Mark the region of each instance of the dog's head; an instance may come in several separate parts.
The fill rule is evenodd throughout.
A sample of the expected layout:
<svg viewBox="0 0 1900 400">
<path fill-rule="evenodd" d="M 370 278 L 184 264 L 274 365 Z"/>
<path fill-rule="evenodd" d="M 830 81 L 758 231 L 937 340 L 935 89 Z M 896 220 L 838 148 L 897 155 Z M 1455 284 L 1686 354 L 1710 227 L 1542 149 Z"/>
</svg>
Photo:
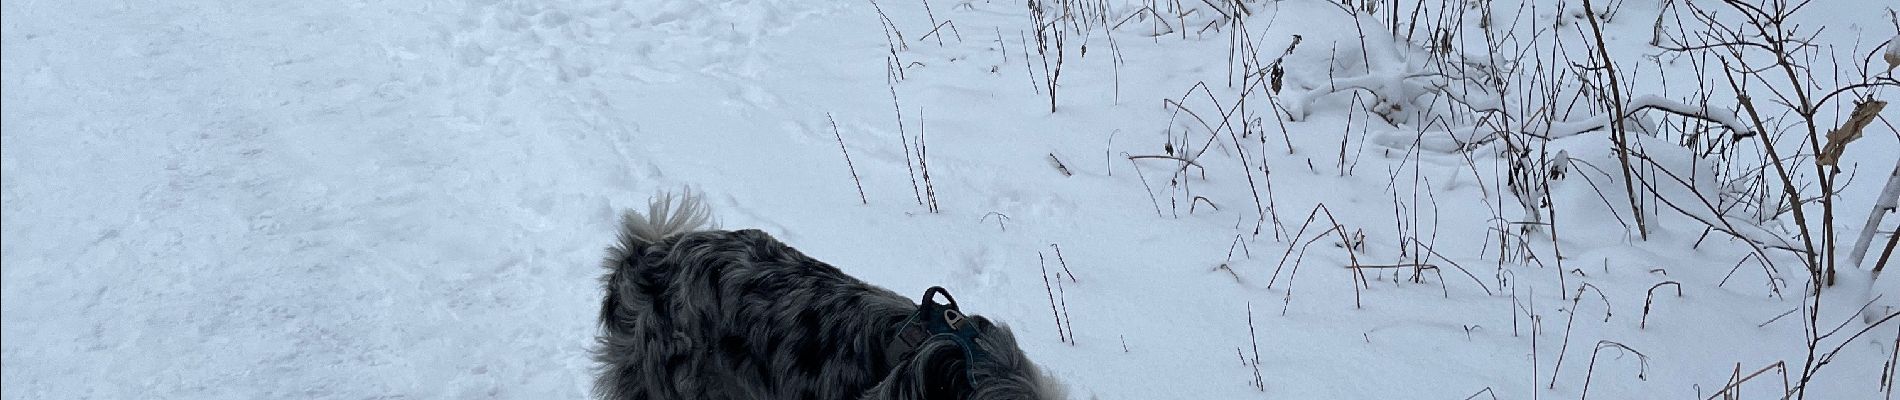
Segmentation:
<svg viewBox="0 0 1900 400">
<path fill-rule="evenodd" d="M 886 378 L 864 396 L 864 400 L 1056 400 L 1066 399 L 1065 389 L 1052 378 L 1044 374 L 1018 347 L 1013 335 L 1007 326 L 996 324 L 981 316 L 970 316 L 969 321 L 978 333 L 968 340 L 960 341 L 948 335 L 935 336 L 920 344 L 911 357 L 900 362 Z M 982 350 L 974 351 L 966 347 L 966 343 Z"/>
</svg>

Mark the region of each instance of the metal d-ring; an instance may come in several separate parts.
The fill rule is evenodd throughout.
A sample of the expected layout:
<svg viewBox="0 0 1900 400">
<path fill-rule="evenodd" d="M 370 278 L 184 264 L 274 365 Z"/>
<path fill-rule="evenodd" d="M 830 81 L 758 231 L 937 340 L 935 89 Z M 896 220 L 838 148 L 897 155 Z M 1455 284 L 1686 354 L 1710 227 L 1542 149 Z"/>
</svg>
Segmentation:
<svg viewBox="0 0 1900 400">
<path fill-rule="evenodd" d="M 953 309 L 946 309 L 943 313 L 943 319 L 952 330 L 961 329 L 967 318 L 957 310 Z"/>
</svg>

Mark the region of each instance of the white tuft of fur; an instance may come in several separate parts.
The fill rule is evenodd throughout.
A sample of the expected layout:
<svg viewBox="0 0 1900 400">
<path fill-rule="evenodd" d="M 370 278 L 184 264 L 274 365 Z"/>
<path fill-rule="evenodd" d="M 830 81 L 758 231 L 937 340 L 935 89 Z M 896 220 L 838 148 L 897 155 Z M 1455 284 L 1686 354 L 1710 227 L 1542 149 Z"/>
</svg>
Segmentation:
<svg viewBox="0 0 1900 400">
<path fill-rule="evenodd" d="M 1031 364 L 1032 368 L 1036 369 L 1035 373 L 1038 377 L 1036 390 L 1039 399 L 1045 399 L 1058 400 L 1069 399 L 1069 391 L 1067 386 L 1059 381 L 1052 375 Z"/>
<path fill-rule="evenodd" d="M 622 217 L 622 239 L 624 243 L 635 244 L 656 243 L 674 235 L 706 229 L 710 225 L 711 213 L 701 194 L 689 191 L 680 194 L 664 193 L 654 197 L 649 203 L 647 212 L 643 213 L 635 209 L 627 209 Z"/>
</svg>

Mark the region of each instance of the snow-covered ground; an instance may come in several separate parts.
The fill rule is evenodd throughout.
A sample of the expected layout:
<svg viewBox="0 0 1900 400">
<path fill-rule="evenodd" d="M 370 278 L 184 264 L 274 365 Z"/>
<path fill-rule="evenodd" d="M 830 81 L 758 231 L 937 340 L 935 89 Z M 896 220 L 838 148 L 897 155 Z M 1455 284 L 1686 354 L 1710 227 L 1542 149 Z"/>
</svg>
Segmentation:
<svg viewBox="0 0 1900 400">
<path fill-rule="evenodd" d="M 1548 188 L 1555 219 L 1529 216 L 1505 184 L 1508 161 L 1466 131 L 1401 118 L 1391 125 L 1354 93 L 1418 98 L 1439 81 L 1416 74 L 1424 50 L 1382 32 L 1385 10 L 1357 16 L 1326 0 L 1251 1 L 1245 26 L 1222 23 L 1215 8 L 1160 20 L 1142 10 L 1180 2 L 1076 2 L 1070 11 L 1112 19 L 1066 38 L 1053 114 L 1046 79 L 1058 61 L 1037 56 L 1032 12 L 1020 1 L 649 0 L 325 2 L 1 2 L 1 133 L 0 397 L 7 399 L 586 398 L 601 258 L 619 209 L 643 205 L 651 194 L 688 187 L 707 193 L 723 228 L 760 228 L 863 279 L 908 294 L 946 285 L 970 311 L 1012 324 L 1024 348 L 1082 399 L 1363 399 L 1706 398 L 1740 374 L 1782 361 L 1797 379 L 1808 348 L 1799 307 L 1806 276 L 1790 253 L 1777 251 L 1770 271 L 1748 246 L 1655 203 L 1647 241 L 1634 234 L 1607 134 L 1576 128 L 1547 147 L 1578 162 Z M 1813 381 L 1808 399 L 1878 399 L 1899 324 L 1889 323 L 1849 343 Z M 1663 1 L 1624 1 L 1604 30 L 1649 104 L 1677 95 L 1657 67 L 1690 69 L 1646 46 Z M 1892 124 L 1873 123 L 1840 163 L 1853 176 L 1835 225 L 1854 236 L 1900 151 Z M 1813 3 L 1800 16 L 1856 56 L 1895 35 L 1886 11 L 1846 1 Z M 1274 60 L 1299 34 L 1276 105 L 1255 90 L 1247 118 L 1221 116 L 1239 103 L 1231 29 L 1243 29 L 1264 60 Z M 1589 27 L 1553 2 L 1485 2 L 1451 6 L 1464 15 L 1494 9 L 1493 24 L 1576 34 Z M 1869 289 L 1847 284 L 1824 299 L 1820 330 L 1865 328 L 1852 314 Z M 1702 157 L 1665 139 L 1633 135 L 1659 163 L 1700 171 Z M 1783 378 L 1774 370 L 1741 386 L 1745 398 L 1778 398 Z M 1786 214 L 1744 234 L 1792 240 Z M 1509 97 L 1463 94 L 1468 104 L 1513 104 Z M 1054 302 L 1076 339 L 1060 340 Z M 1531 219 L 1557 229 L 1516 234 Z M 1424 263 L 1428 269 L 1347 267 Z"/>
</svg>

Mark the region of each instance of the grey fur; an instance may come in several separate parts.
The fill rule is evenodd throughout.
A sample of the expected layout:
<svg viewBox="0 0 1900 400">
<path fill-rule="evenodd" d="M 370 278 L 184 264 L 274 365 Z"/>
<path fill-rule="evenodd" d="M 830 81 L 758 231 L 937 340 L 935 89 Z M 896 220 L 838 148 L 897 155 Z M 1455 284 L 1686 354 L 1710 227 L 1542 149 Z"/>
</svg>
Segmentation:
<svg viewBox="0 0 1900 400">
<path fill-rule="evenodd" d="M 661 242 L 666 237 L 687 232 L 704 229 L 709 225 L 710 212 L 704 203 L 702 196 L 695 192 L 687 191 L 676 197 L 671 194 L 663 194 L 650 201 L 647 213 L 643 214 L 631 209 L 625 211 L 622 217 L 621 244 Z"/>
<path fill-rule="evenodd" d="M 612 400 L 708 399 L 712 400 L 823 399 L 897 400 L 902 399 L 1064 399 L 1063 389 L 1024 356 L 1008 327 L 971 315 L 980 332 L 976 339 L 989 355 L 970 363 L 959 346 L 947 339 L 932 339 L 920 345 L 912 356 L 891 366 L 884 354 L 904 320 L 918 308 L 909 298 L 851 277 L 834 267 L 811 258 L 758 230 L 718 231 L 701 229 L 709 214 L 696 196 L 688 195 L 677 203 L 671 195 L 654 200 L 646 215 L 630 211 L 625 216 L 619 243 L 608 251 L 599 343 L 593 354 L 601 369 L 594 388 L 595 397 Z"/>
</svg>

